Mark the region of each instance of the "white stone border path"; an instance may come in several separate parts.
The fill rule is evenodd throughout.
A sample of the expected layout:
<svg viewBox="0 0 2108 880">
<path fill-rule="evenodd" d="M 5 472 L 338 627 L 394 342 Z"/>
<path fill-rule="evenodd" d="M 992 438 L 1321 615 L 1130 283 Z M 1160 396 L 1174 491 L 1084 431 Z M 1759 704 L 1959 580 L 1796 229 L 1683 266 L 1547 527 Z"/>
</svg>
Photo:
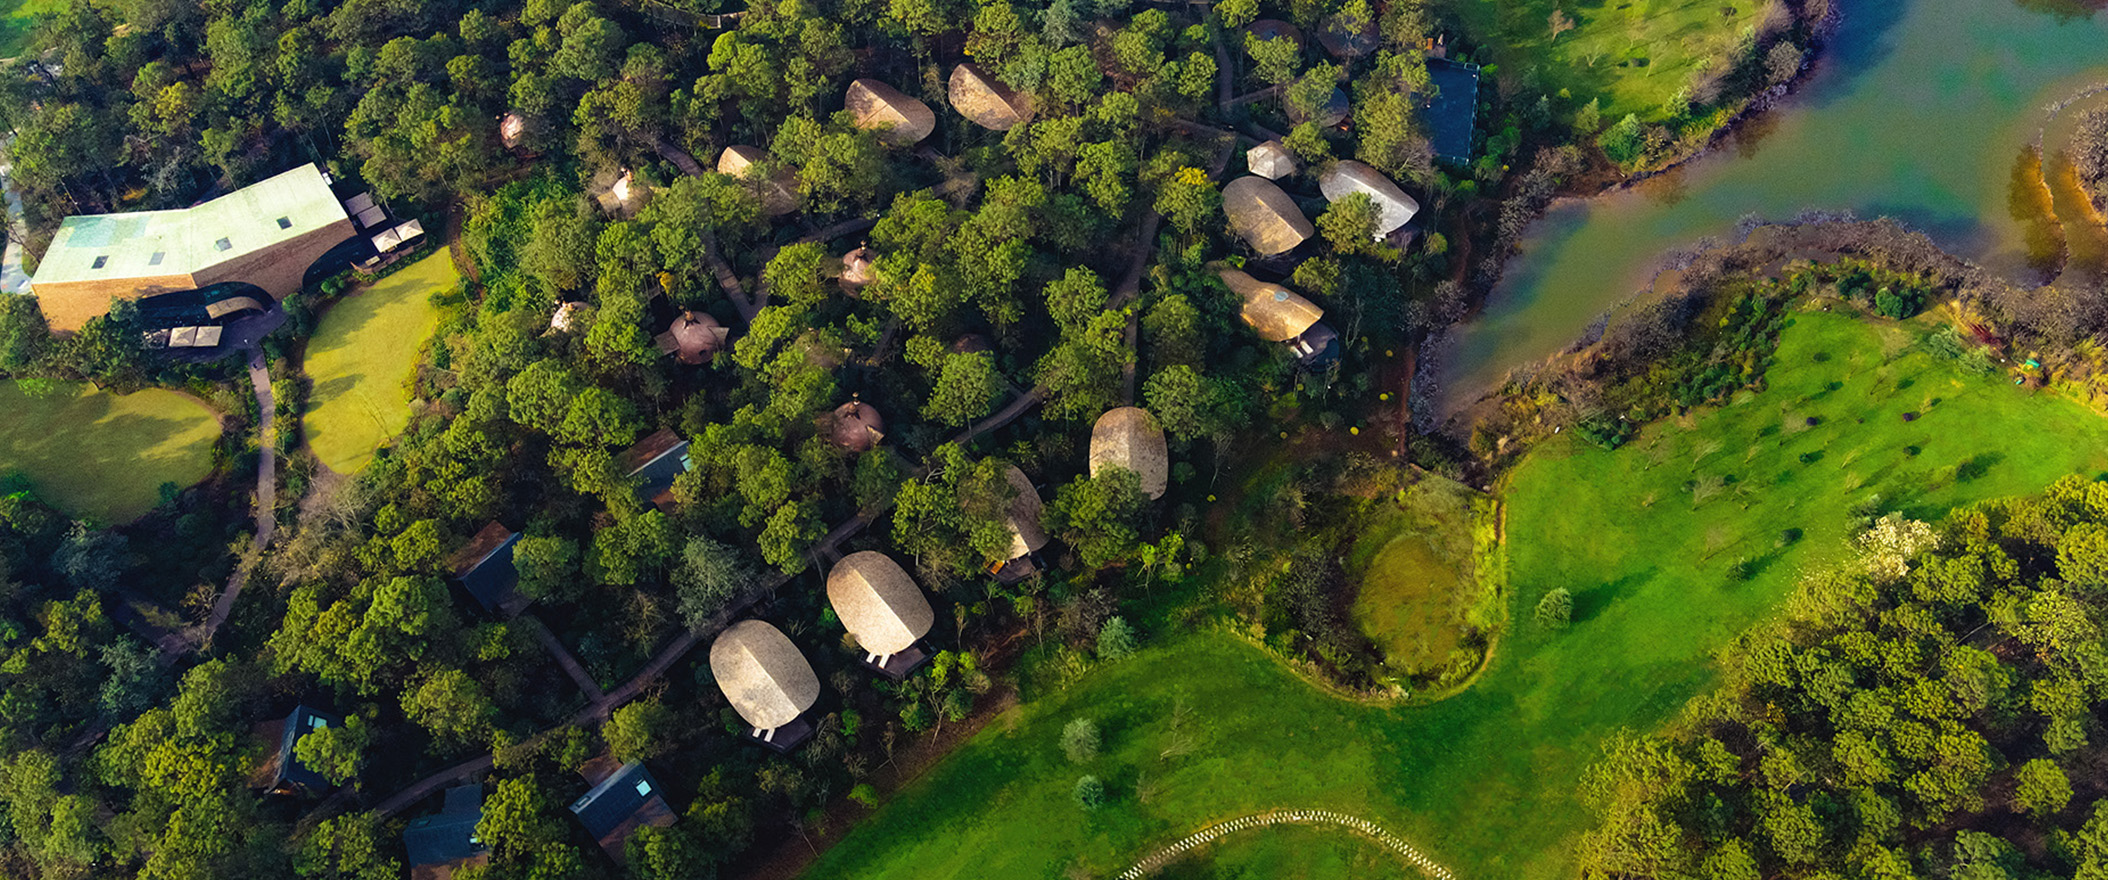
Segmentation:
<svg viewBox="0 0 2108 880">
<path fill-rule="evenodd" d="M 1346 828 L 1372 840 L 1401 857 L 1434 880 L 1455 880 L 1450 871 L 1432 861 L 1409 844 L 1369 820 L 1333 811 L 1304 809 L 1300 810 L 1277 810 L 1256 814 L 1211 825 L 1152 854 L 1118 876 L 1118 880 L 1136 880 L 1156 871 L 1174 859 L 1234 832 L 1281 824 L 1334 825 Z"/>
</svg>

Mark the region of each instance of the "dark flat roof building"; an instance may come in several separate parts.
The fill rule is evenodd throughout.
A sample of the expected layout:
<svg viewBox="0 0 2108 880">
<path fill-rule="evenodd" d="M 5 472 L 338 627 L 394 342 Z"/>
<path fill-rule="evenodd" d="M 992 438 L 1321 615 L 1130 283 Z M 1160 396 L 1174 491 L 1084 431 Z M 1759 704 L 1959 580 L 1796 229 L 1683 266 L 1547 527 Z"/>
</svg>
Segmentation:
<svg viewBox="0 0 2108 880">
<path fill-rule="evenodd" d="M 676 816 L 664 799 L 657 781 L 641 763 L 618 764 L 611 756 L 601 756 L 579 769 L 594 786 L 571 805 L 570 809 L 589 833 L 612 858 L 622 861 L 626 841 L 640 826 L 665 827 L 674 823 Z"/>
<path fill-rule="evenodd" d="M 1429 58 L 1426 63 L 1430 78 L 1436 89 L 1436 95 L 1422 108 L 1422 116 L 1429 129 L 1432 149 L 1439 159 L 1459 163 L 1469 163 L 1471 158 L 1479 73 L 1479 66 L 1438 58 Z"/>
<path fill-rule="evenodd" d="M 513 560 L 513 550 L 521 534 L 493 520 L 451 558 L 451 568 L 462 587 L 488 611 L 508 618 L 516 615 L 530 603 L 530 599 L 517 591 L 518 576 Z"/>
<path fill-rule="evenodd" d="M 408 823 L 403 836 L 409 863 L 411 880 L 448 880 L 458 868 L 487 864 L 490 849 L 476 834 L 482 814 L 482 790 L 479 783 L 448 789 L 445 794 L 444 805 L 439 813 L 415 818 Z"/>
</svg>

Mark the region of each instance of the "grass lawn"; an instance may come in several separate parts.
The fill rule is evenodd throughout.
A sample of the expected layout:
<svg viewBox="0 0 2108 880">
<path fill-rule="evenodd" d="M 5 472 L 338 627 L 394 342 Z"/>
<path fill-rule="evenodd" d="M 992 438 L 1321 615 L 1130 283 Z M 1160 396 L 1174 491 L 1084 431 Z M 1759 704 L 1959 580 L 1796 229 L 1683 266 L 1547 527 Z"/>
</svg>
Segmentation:
<svg viewBox="0 0 2108 880">
<path fill-rule="evenodd" d="M 24 395 L 12 381 L 0 385 L 0 474 L 20 473 L 29 479 L 37 495 L 68 513 L 109 525 L 133 520 L 159 503 L 159 487 L 168 481 L 184 487 L 204 479 L 211 471 L 213 445 L 220 433 L 217 417 L 195 400 L 167 390 L 151 389 L 127 395 L 97 391 L 88 385 L 70 386 L 48 398 Z"/>
<path fill-rule="evenodd" d="M 1153 876 L 1167 880 L 1370 880 L 1417 877 L 1398 856 L 1365 839 L 1341 829 L 1285 825 L 1234 834 L 1166 866 Z"/>
<path fill-rule="evenodd" d="M 410 415 L 408 384 L 414 373 L 420 350 L 437 325 L 439 310 L 431 301 L 432 294 L 452 289 L 459 279 L 449 254 L 442 249 L 372 285 L 354 290 L 327 310 L 306 349 L 305 370 L 314 384 L 305 426 L 309 447 L 324 464 L 341 473 L 355 473 L 370 460 L 374 451 L 407 426 Z"/>
<path fill-rule="evenodd" d="M 2030 395 L 1997 377 L 1973 377 L 1906 347 L 1911 331 L 1825 313 L 1802 313 L 1785 335 L 1766 392 L 1652 427 L 1615 453 L 1565 439 L 1542 446 L 1513 472 L 1506 488 L 1513 626 L 1482 679 L 1459 697 L 1421 708 L 1368 708 L 1336 701 L 1300 682 L 1256 649 L 1220 633 L 1164 634 L 1134 659 L 1094 671 L 1069 689 L 1015 709 L 898 795 L 815 864 L 810 877 L 888 880 L 935 877 L 1046 878 L 1077 863 L 1101 876 L 1116 873 L 1153 847 L 1218 819 L 1271 807 L 1310 806 L 1360 814 L 1386 825 L 1463 878 L 1571 877 L 1567 847 L 1588 821 L 1572 790 L 1606 734 L 1657 725 L 1712 681 L 1709 655 L 1721 642 L 1768 614 L 1801 570 L 1842 552 L 1850 506 L 1878 491 L 1912 517 L 1931 518 L 1957 503 L 2036 490 L 2060 475 L 2108 471 L 2108 421 L 2065 399 Z M 1060 726 L 1079 714 L 1097 719 L 1106 729 L 1106 754 L 1090 767 L 1068 765 L 1056 745 Z M 1563 634 L 1532 628 L 1529 608 L 1556 585 L 1575 591 L 1577 622 Z M 1160 758 L 1176 699 L 1192 705 L 1196 749 L 1184 757 Z M 1089 816 L 1071 804 L 1069 789 L 1085 771 L 1107 779 L 1114 801 Z M 1753 561 L 1751 579 L 1734 581 L 1728 570 L 1743 557 Z M 1778 547 L 1787 529 L 1803 536 Z"/>
<path fill-rule="evenodd" d="M 1626 2 L 1551 0 L 1469 0 L 1451 5 L 1469 32 L 1508 73 L 1537 69 L 1548 92 L 1570 89 L 1575 108 L 1600 95 L 1605 125 L 1634 112 L 1644 119 L 1659 118 L 1663 107 L 1678 90 L 1691 86 L 1701 72 L 1736 48 L 1743 30 L 1757 23 L 1764 4 L 1759 0 L 1633 0 Z M 1551 23 L 1555 8 L 1574 26 L 1554 37 Z"/>
<path fill-rule="evenodd" d="M 57 13 L 65 8 L 67 0 L 0 0 L 0 58 L 10 58 L 18 56 L 27 50 L 37 16 Z"/>
<path fill-rule="evenodd" d="M 1354 621 L 1385 654 L 1386 662 L 1403 675 L 1442 666 L 1461 642 L 1468 624 L 1491 628 L 1497 607 L 1474 608 L 1492 596 L 1480 596 L 1474 570 L 1474 526 L 1493 515 L 1493 505 L 1459 484 L 1431 476 L 1407 490 L 1397 504 L 1382 504 L 1347 557 L 1348 573 L 1359 585 L 1351 610 Z"/>
</svg>

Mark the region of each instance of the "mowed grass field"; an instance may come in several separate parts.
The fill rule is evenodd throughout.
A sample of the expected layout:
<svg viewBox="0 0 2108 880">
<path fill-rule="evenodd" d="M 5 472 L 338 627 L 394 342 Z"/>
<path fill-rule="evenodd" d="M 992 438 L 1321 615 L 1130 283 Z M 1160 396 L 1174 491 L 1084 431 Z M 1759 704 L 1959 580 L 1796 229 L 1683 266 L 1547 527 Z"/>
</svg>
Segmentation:
<svg viewBox="0 0 2108 880">
<path fill-rule="evenodd" d="M 1617 452 L 1559 439 L 1532 453 L 1506 480 L 1513 626 L 1481 680 L 1456 698 L 1421 708 L 1369 708 L 1326 697 L 1247 644 L 1222 633 L 1161 634 L 1136 658 L 1092 672 L 1070 689 L 1013 710 L 891 800 L 815 864 L 808 877 L 904 880 L 934 877 L 1046 878 L 1078 866 L 1099 876 L 1113 875 L 1155 847 L 1217 820 L 1272 807 L 1323 807 L 1361 815 L 1388 826 L 1463 878 L 1567 878 L 1571 844 L 1589 821 L 1573 791 L 1607 734 L 1659 725 L 1713 680 L 1709 656 L 1722 642 L 1770 613 L 1801 572 L 1844 553 L 1850 507 L 1877 492 L 1911 516 L 1929 519 L 1960 503 L 2036 490 L 2063 474 L 2108 472 L 2108 421 L 2065 399 L 2036 395 L 1908 349 L 1913 331 L 1820 312 L 1799 314 L 1784 335 L 1767 391 L 1653 427 Z M 1078 715 L 1095 718 L 1106 730 L 1106 753 L 1091 767 L 1067 764 L 1057 746 L 1060 726 Z M 1577 621 L 1555 635 L 1533 627 L 1529 610 L 1554 586 L 1576 592 Z M 1071 803 L 1070 787 L 1086 771 L 1107 779 L 1114 800 L 1088 815 Z M 1174 705 L 1191 706 L 1192 752 L 1165 759 Z M 1752 577 L 1737 581 L 1729 571 L 1743 557 L 1754 561 Z M 1779 546 L 1788 528 L 1802 535 Z"/>
<path fill-rule="evenodd" d="M 0 0 L 0 58 L 11 58 L 19 56 L 29 49 L 29 44 L 38 16 L 57 13 L 65 9 L 68 0 Z"/>
<path fill-rule="evenodd" d="M 1343 829 L 1284 825 L 1233 834 L 1167 865 L 1153 876 L 1164 880 L 1393 880 L 1419 880 L 1419 876 L 1398 857 L 1376 844 Z"/>
<path fill-rule="evenodd" d="M 159 487 L 167 482 L 186 487 L 205 478 L 212 469 L 212 448 L 220 433 L 217 417 L 197 401 L 167 390 L 151 389 L 127 395 L 98 391 L 87 385 L 66 386 L 61 393 L 45 397 L 26 396 L 12 381 L 0 385 L 0 474 L 18 473 L 28 478 L 38 496 L 68 513 L 109 525 L 133 520 L 159 503 Z"/>
<path fill-rule="evenodd" d="M 1517 72 L 1536 70 L 1548 93 L 1569 89 L 1575 108 L 1598 96 L 1605 125 L 1633 112 L 1644 119 L 1661 118 L 1663 107 L 1678 90 L 1691 86 L 1699 74 L 1736 49 L 1744 30 L 1759 23 L 1768 0 L 1468 0 L 1449 6 L 1463 21 L 1466 28 L 1505 70 Z M 1554 36 L 1552 22 L 1555 9 L 1573 26 Z"/>
<path fill-rule="evenodd" d="M 459 277 L 448 253 L 442 249 L 368 287 L 359 288 L 338 301 L 324 314 L 306 349 L 305 370 L 314 384 L 304 424 L 309 447 L 323 464 L 341 473 L 355 473 L 371 460 L 374 451 L 406 427 L 410 416 L 409 386 L 421 348 L 437 326 L 439 314 L 431 295 L 454 288 Z"/>
</svg>

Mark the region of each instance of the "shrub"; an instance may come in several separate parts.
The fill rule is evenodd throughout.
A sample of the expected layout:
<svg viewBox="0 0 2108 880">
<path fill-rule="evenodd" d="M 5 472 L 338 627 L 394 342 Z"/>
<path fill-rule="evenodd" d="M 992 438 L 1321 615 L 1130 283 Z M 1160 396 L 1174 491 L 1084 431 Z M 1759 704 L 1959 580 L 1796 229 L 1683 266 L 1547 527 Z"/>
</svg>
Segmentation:
<svg viewBox="0 0 2108 880">
<path fill-rule="evenodd" d="M 1644 127 L 1635 114 L 1629 114 L 1598 137 L 1597 144 L 1610 159 L 1618 164 L 1628 166 L 1636 164 L 1642 156 L 1646 144 Z"/>
<path fill-rule="evenodd" d="M 1077 805 L 1086 810 L 1094 810 L 1102 805 L 1105 799 L 1105 789 L 1098 777 L 1086 775 L 1078 779 L 1072 791 L 1072 796 Z"/>
<path fill-rule="evenodd" d="M 1122 617 L 1116 616 L 1107 619 L 1097 636 L 1097 652 L 1099 659 L 1107 661 L 1117 661 L 1132 655 L 1138 649 L 1137 640 L 1134 630 Z"/>
<path fill-rule="evenodd" d="M 1065 725 L 1062 731 L 1060 742 L 1062 751 L 1069 761 L 1079 764 L 1086 763 L 1097 757 L 1100 744 L 1100 733 L 1096 724 L 1087 718 L 1077 718 Z"/>
<path fill-rule="evenodd" d="M 875 789 L 870 783 L 860 783 L 853 787 L 848 796 L 852 800 L 867 808 L 875 809 L 878 805 L 879 799 Z"/>
<path fill-rule="evenodd" d="M 1571 623 L 1573 608 L 1573 596 L 1567 588 L 1562 587 L 1553 589 L 1542 598 L 1535 609 L 1534 618 L 1539 625 L 1552 630 L 1564 629 Z"/>
</svg>

